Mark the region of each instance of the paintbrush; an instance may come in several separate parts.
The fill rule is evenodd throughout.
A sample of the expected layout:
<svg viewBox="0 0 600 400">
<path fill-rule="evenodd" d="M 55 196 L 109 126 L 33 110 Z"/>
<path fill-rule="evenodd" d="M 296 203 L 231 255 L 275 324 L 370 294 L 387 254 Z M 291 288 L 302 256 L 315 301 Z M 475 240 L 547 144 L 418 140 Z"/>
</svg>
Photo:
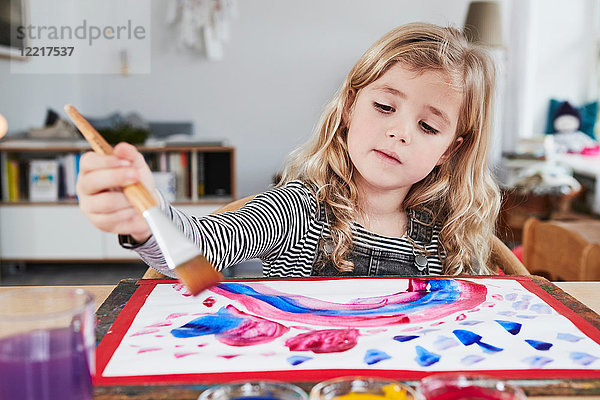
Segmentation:
<svg viewBox="0 0 600 400">
<path fill-rule="evenodd" d="M 162 212 L 156 200 L 140 182 L 123 187 L 122 189 L 127 198 L 146 220 L 164 256 L 168 266 L 187 287 L 194 296 L 220 282 L 224 277 L 219 273 L 200 251 L 198 247 L 187 238 Z M 72 105 L 66 105 L 64 109 L 95 152 L 105 155 L 113 155 L 113 149 L 106 141 Z"/>
</svg>

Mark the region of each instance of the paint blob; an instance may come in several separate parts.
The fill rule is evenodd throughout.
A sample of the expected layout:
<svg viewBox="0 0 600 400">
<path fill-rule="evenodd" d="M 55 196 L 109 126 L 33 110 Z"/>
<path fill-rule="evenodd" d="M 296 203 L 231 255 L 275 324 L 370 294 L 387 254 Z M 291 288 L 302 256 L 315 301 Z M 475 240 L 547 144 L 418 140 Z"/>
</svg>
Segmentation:
<svg viewBox="0 0 600 400">
<path fill-rule="evenodd" d="M 358 329 L 327 329 L 325 330 L 316 330 L 302 333 L 292 338 L 286 340 L 285 345 L 292 351 L 311 351 L 315 353 L 327 353 L 342 352 L 350 349 L 356 346 L 359 333 Z"/>
</svg>

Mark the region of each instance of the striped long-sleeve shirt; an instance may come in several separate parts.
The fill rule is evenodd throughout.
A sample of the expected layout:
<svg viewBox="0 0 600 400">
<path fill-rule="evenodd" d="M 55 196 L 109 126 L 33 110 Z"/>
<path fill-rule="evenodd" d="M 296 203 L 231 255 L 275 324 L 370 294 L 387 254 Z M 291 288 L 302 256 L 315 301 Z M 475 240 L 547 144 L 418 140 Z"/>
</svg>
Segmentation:
<svg viewBox="0 0 600 400">
<path fill-rule="evenodd" d="M 189 216 L 181 212 L 162 199 L 161 208 L 190 239 L 197 244 L 210 262 L 219 270 L 246 260 L 258 258 L 263 262 L 263 275 L 269 277 L 305 277 L 315 275 L 313 269 L 326 242 L 331 238 L 328 224 L 324 214 L 324 207 L 320 207 L 310 190 L 300 181 L 292 181 L 284 186 L 272 189 L 256 196 L 238 210 L 215 215 Z M 426 257 L 429 274 L 439 275 L 442 271 L 440 244 L 438 240 L 440 227 L 426 214 L 409 210 L 407 234 L 400 238 L 387 237 L 368 231 L 356 222 L 352 225 L 353 245 L 380 254 L 398 254 L 403 257 L 421 254 Z M 173 276 L 152 236 L 148 241 L 133 248 L 147 264 L 162 273 Z"/>
</svg>

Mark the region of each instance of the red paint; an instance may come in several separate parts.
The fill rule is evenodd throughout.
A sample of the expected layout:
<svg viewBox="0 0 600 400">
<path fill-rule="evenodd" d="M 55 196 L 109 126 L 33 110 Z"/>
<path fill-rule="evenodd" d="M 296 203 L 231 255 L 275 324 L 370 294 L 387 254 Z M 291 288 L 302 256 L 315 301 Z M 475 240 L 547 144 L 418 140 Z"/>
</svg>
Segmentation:
<svg viewBox="0 0 600 400">
<path fill-rule="evenodd" d="M 216 300 L 213 296 L 209 297 L 203 301 L 203 304 L 208 307 L 212 307 L 216 302 Z"/>
<path fill-rule="evenodd" d="M 472 386 L 470 387 L 446 386 L 432 391 L 431 393 L 424 393 L 426 400 L 518 400 L 521 398 L 512 393 L 498 391 L 494 389 L 484 388 Z"/>
<path fill-rule="evenodd" d="M 457 321 L 461 321 L 465 319 L 466 319 L 466 315 L 465 314 L 461 314 L 457 316 L 456 319 Z"/>
<path fill-rule="evenodd" d="M 326 353 L 343 352 L 355 347 L 360 332 L 356 329 L 327 329 L 323 330 L 316 330 L 300 334 L 285 341 L 285 345 L 292 351 L 311 351 L 315 353 Z"/>
</svg>

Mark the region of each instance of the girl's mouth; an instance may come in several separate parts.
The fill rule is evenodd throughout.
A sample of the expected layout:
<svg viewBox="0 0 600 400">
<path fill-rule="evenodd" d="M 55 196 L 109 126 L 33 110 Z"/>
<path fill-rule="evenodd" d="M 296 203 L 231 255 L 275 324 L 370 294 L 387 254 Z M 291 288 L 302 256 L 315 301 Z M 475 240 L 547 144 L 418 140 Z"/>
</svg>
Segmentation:
<svg viewBox="0 0 600 400">
<path fill-rule="evenodd" d="M 384 150 L 379 150 L 375 149 L 374 151 L 379 158 L 388 163 L 397 165 L 398 164 L 402 164 L 397 154 L 393 152 Z"/>
</svg>

